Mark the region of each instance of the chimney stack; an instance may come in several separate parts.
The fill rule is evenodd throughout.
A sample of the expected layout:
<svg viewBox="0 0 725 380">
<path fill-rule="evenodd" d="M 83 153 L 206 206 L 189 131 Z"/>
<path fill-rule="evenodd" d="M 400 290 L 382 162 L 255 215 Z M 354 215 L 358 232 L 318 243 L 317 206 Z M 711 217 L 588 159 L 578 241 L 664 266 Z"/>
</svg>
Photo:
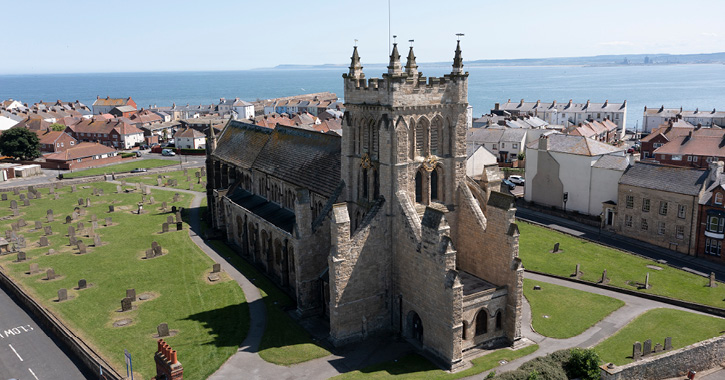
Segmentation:
<svg viewBox="0 0 725 380">
<path fill-rule="evenodd" d="M 162 338 L 157 341 L 157 351 L 154 356 L 156 364 L 156 370 L 157 374 L 155 379 L 160 380 L 160 379 L 171 380 L 183 380 L 183 366 L 178 360 L 177 351 L 172 349 Z"/>
</svg>

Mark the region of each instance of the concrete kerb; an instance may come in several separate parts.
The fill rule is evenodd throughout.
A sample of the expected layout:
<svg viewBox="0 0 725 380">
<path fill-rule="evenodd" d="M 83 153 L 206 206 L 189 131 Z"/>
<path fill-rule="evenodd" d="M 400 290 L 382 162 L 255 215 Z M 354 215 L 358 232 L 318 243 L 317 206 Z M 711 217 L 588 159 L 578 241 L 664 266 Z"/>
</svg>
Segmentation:
<svg viewBox="0 0 725 380">
<path fill-rule="evenodd" d="M 101 368 L 106 379 L 115 380 L 122 380 L 126 378 L 119 373 L 107 362 L 70 329 L 64 325 L 62 321 L 51 312 L 39 304 L 31 297 L 0 269 L 0 283 L 14 295 L 16 296 L 19 301 L 31 311 L 46 328 L 50 329 L 53 333 L 75 356 L 79 358 L 89 373 L 97 373 Z"/>
</svg>

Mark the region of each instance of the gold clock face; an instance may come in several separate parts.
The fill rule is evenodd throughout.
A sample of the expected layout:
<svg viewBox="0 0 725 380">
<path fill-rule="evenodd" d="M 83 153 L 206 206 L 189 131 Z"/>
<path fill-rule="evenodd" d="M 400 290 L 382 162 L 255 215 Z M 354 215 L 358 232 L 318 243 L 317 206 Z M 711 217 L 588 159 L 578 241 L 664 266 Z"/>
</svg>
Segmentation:
<svg viewBox="0 0 725 380">
<path fill-rule="evenodd" d="M 422 166 L 427 172 L 431 172 L 434 170 L 438 163 L 437 159 L 434 156 L 430 155 L 423 161 Z"/>
<path fill-rule="evenodd" d="M 371 159 L 368 153 L 364 153 L 362 157 L 361 158 L 361 166 L 366 169 L 371 167 L 372 163 Z"/>
</svg>

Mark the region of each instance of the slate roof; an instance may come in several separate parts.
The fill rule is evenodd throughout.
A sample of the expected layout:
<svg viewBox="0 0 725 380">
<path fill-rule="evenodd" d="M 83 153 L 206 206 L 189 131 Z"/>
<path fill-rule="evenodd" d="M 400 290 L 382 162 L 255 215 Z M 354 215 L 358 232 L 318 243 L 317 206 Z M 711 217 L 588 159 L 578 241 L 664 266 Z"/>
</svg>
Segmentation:
<svg viewBox="0 0 725 380">
<path fill-rule="evenodd" d="M 276 226 L 292 234 L 295 221 L 295 216 L 293 212 L 281 207 L 277 204 L 269 201 L 262 197 L 251 193 L 241 188 L 237 187 L 232 193 L 227 196 L 231 201 L 261 217 Z"/>
<path fill-rule="evenodd" d="M 593 103 L 588 101 L 585 103 L 575 103 L 570 100 L 569 102 L 559 103 L 555 101 L 549 102 L 525 102 L 523 99 L 519 102 L 511 102 L 510 99 L 506 102 L 499 105 L 499 110 L 513 112 L 525 113 L 534 112 L 538 110 L 543 111 L 557 109 L 557 111 L 570 112 L 622 112 L 626 106 L 626 100 L 621 103 L 611 102 L 605 101 L 605 103 Z"/>
<path fill-rule="evenodd" d="M 112 98 L 108 97 L 106 98 L 98 98 L 94 101 L 93 105 L 106 106 L 123 106 L 128 104 L 131 99 L 130 97 L 126 98 Z"/>
<path fill-rule="evenodd" d="M 617 147 L 591 139 L 580 136 L 559 134 L 550 134 L 548 137 L 548 151 L 588 156 L 602 155 L 617 152 L 622 152 L 626 149 L 622 147 Z M 538 140 L 534 140 L 526 146 L 531 149 L 538 149 Z"/>
<path fill-rule="evenodd" d="M 205 136 L 204 134 L 192 128 L 186 127 L 187 128 L 178 131 L 174 136 L 174 138 L 201 138 Z"/>
<path fill-rule="evenodd" d="M 241 122 L 232 119 L 217 138 L 217 147 L 212 154 L 212 156 L 241 167 L 248 170 L 252 167 L 257 156 L 266 143 L 272 133 L 272 129 Z"/>
<path fill-rule="evenodd" d="M 719 130 L 719 136 L 702 135 L 693 133 L 692 135 L 674 137 L 667 143 L 655 150 L 653 154 L 684 155 L 709 156 L 720 157 L 725 157 L 725 130 Z"/>
<path fill-rule="evenodd" d="M 688 195 L 696 195 L 700 192 L 708 177 L 707 171 L 688 168 L 684 167 L 664 166 L 653 164 L 639 162 L 628 168 L 624 173 L 620 179 L 619 184 L 628 185 L 644 188 Z"/>
<path fill-rule="evenodd" d="M 611 155 L 604 155 L 596 161 L 593 167 L 598 168 L 616 170 L 626 170 L 629 165 L 629 159 L 627 156 Z"/>
<path fill-rule="evenodd" d="M 106 154 L 116 152 L 116 150 L 112 148 L 98 143 L 84 142 L 76 145 L 75 147 L 69 148 L 64 152 L 53 153 L 45 156 L 46 160 L 51 160 L 66 161 L 98 155 Z"/>
</svg>

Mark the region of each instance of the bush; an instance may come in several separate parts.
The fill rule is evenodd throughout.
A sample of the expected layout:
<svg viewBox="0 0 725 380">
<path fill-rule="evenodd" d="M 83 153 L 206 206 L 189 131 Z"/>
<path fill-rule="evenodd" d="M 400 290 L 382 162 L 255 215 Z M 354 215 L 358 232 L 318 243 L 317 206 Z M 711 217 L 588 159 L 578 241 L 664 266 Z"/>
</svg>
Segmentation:
<svg viewBox="0 0 725 380">
<path fill-rule="evenodd" d="M 492 379 L 496 376 L 496 372 L 497 371 L 493 370 L 492 371 L 488 373 L 488 375 L 484 378 L 487 379 Z"/>
<path fill-rule="evenodd" d="M 570 351 L 571 353 L 569 360 L 564 364 L 564 368 L 569 378 L 580 378 L 583 380 L 598 380 L 600 376 L 599 364 L 601 361 L 597 353 L 592 349 L 585 349 L 575 348 Z"/>
<path fill-rule="evenodd" d="M 518 369 L 520 370 L 509 371 L 511 372 L 506 372 L 494 378 L 497 380 L 527 380 L 530 374 L 529 372 L 522 370 Z"/>
<path fill-rule="evenodd" d="M 123 158 L 135 157 L 137 155 L 134 153 L 126 152 L 119 153 L 121 154 L 119 155 Z"/>
<path fill-rule="evenodd" d="M 528 362 L 521 366 L 520 369 L 530 374 L 533 372 L 536 373 L 535 379 L 540 380 L 566 380 L 568 379 L 565 371 L 559 364 L 551 360 L 547 356 L 542 358 L 538 358 Z M 536 360 L 541 359 L 543 360 Z"/>
</svg>

